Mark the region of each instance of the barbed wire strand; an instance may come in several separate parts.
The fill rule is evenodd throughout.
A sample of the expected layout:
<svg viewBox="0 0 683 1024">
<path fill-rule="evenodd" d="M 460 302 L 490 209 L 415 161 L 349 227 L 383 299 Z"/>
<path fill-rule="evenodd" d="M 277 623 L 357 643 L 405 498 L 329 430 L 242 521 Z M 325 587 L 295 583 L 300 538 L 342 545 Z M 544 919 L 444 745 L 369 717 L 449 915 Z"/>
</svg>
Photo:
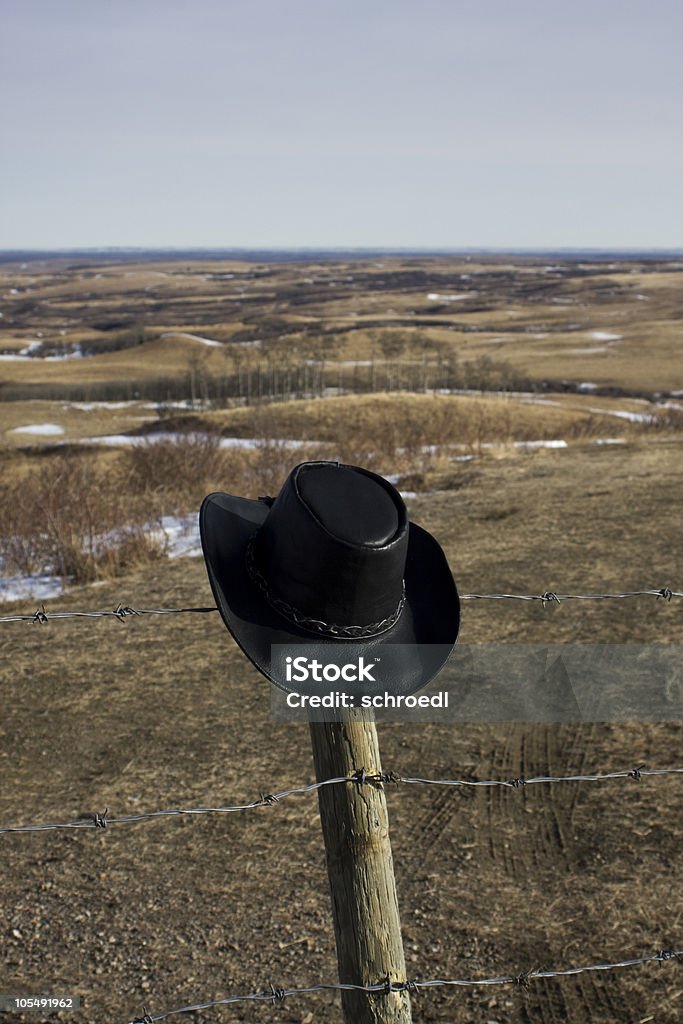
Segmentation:
<svg viewBox="0 0 683 1024">
<path fill-rule="evenodd" d="M 114 618 L 121 622 L 130 617 L 152 615 L 167 615 L 193 613 L 210 613 L 218 611 L 217 607 L 145 608 L 138 609 L 128 605 L 119 604 L 114 610 L 89 610 L 85 611 L 47 612 L 44 604 L 33 613 L 0 616 L 0 623 L 22 621 L 43 625 L 53 621 L 74 618 L 86 619 L 105 618 Z M 460 594 L 460 600 L 516 600 L 530 602 L 539 602 L 544 606 L 571 600 L 592 601 L 626 599 L 640 597 L 654 597 L 669 602 L 674 598 L 683 598 L 683 592 L 675 591 L 668 587 L 624 592 L 597 594 L 565 594 L 552 591 L 546 591 L 540 594 Z"/>
<path fill-rule="evenodd" d="M 278 804 L 290 797 L 308 794 L 327 786 L 353 783 L 357 785 L 403 784 L 424 786 L 429 785 L 453 787 L 496 787 L 516 789 L 540 783 L 587 782 L 598 782 L 617 779 L 633 779 L 638 781 L 643 777 L 657 777 L 683 774 L 683 767 L 648 769 L 643 764 L 634 768 L 586 775 L 520 777 L 508 779 L 485 780 L 469 779 L 436 779 L 402 776 L 392 771 L 369 773 L 362 767 L 351 775 L 331 778 L 269 794 L 261 794 L 259 799 L 243 804 L 213 807 L 176 808 L 114 817 L 108 817 L 108 808 L 103 812 L 85 812 L 75 821 L 59 823 L 12 826 L 0 828 L 0 834 L 10 833 L 47 831 L 63 829 L 78 829 L 105 828 L 112 824 L 127 824 L 159 818 L 237 812 Z"/>
<path fill-rule="evenodd" d="M 290 997 L 329 991 L 354 991 L 372 994 L 408 993 L 415 994 L 424 989 L 447 986 L 476 988 L 487 986 L 519 985 L 526 987 L 534 980 L 566 977 L 589 972 L 608 971 L 637 966 L 653 962 L 682 961 L 683 950 L 662 950 L 655 954 L 644 957 L 625 959 L 616 962 L 591 964 L 555 970 L 533 969 L 519 974 L 475 979 L 442 979 L 394 981 L 388 977 L 382 981 L 368 985 L 359 985 L 347 983 L 321 983 L 299 988 L 280 988 L 272 985 L 261 991 L 198 1003 L 154 1014 L 149 1013 L 146 1006 L 142 1017 L 137 1017 L 128 1024 L 153 1024 L 174 1015 L 187 1014 L 219 1006 L 249 1001 L 281 1002 Z"/>
</svg>

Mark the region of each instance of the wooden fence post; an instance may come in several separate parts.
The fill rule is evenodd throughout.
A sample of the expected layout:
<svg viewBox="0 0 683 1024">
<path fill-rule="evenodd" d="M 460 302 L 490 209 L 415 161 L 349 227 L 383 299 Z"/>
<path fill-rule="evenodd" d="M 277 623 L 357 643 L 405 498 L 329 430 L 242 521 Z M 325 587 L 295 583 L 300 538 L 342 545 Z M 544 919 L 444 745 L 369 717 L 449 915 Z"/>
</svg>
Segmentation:
<svg viewBox="0 0 683 1024">
<path fill-rule="evenodd" d="M 340 982 L 364 985 L 376 984 L 389 977 L 394 983 L 407 980 L 389 833 L 385 793 L 381 784 L 352 784 L 320 787 L 318 794 L 331 894 Z M 379 748 L 375 724 L 350 710 L 340 721 L 309 723 L 317 780 L 348 775 L 364 767 L 369 775 L 381 771 Z M 410 998 L 407 992 L 373 993 L 342 991 L 342 1005 L 346 1024 L 412 1024 Z"/>
</svg>

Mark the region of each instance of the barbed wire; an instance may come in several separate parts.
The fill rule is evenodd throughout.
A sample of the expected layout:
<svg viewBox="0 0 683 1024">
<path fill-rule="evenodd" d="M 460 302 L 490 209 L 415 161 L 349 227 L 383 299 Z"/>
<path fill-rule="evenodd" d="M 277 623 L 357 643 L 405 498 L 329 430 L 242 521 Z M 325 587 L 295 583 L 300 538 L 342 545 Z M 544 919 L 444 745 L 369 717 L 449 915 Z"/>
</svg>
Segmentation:
<svg viewBox="0 0 683 1024">
<path fill-rule="evenodd" d="M 220 1006 L 249 1001 L 271 1002 L 273 1005 L 290 997 L 329 991 L 352 991 L 374 994 L 406 993 L 417 994 L 420 990 L 442 986 L 475 988 L 489 986 L 519 985 L 526 988 L 535 980 L 567 977 L 588 972 L 609 971 L 637 966 L 653 962 L 683 961 L 683 950 L 662 950 L 655 954 L 605 963 L 598 963 L 555 970 L 532 969 L 518 974 L 474 979 L 442 979 L 395 981 L 388 976 L 382 981 L 367 985 L 344 983 L 321 983 L 299 988 L 285 988 L 269 985 L 267 989 L 260 991 L 203 1002 L 153 1014 L 143 1007 L 143 1016 L 134 1018 L 129 1024 L 152 1024 L 174 1015 L 187 1014 Z"/>
<path fill-rule="evenodd" d="M 0 623 L 6 622 L 23 621 L 43 625 L 53 621 L 74 618 L 88 619 L 105 618 L 114 618 L 121 622 L 130 617 L 152 615 L 168 615 L 192 613 L 212 613 L 218 610 L 215 606 L 207 607 L 155 608 L 142 608 L 138 609 L 128 605 L 119 604 L 112 610 L 89 610 L 85 611 L 47 612 L 44 605 L 31 614 L 15 614 L 0 617 Z"/>
<path fill-rule="evenodd" d="M 0 834 L 11 833 L 48 831 L 63 829 L 81 829 L 104 828 L 113 824 L 128 824 L 160 818 L 238 812 L 278 804 L 290 797 L 304 795 L 328 786 L 344 784 L 367 785 L 397 784 L 425 786 L 429 785 L 451 787 L 494 787 L 517 789 L 536 784 L 552 784 L 568 782 L 598 782 L 620 779 L 632 779 L 638 781 L 643 777 L 657 777 L 683 774 L 683 767 L 649 769 L 643 763 L 634 768 L 594 774 L 578 774 L 563 776 L 540 776 L 485 780 L 457 778 L 453 779 L 434 779 L 404 776 L 392 771 L 368 772 L 363 768 L 357 770 L 349 776 L 339 776 L 269 794 L 261 794 L 258 799 L 242 804 L 212 807 L 177 808 L 113 817 L 109 817 L 108 807 L 104 812 L 83 812 L 76 821 L 56 823 L 0 827 Z"/>
<path fill-rule="evenodd" d="M 129 605 L 119 604 L 114 609 L 58 612 L 47 612 L 43 604 L 33 613 L 0 616 L 0 623 L 22 621 L 43 625 L 53 621 L 74 618 L 84 619 L 113 618 L 123 623 L 129 617 L 153 615 L 168 615 L 192 613 L 211 613 L 219 610 L 214 606 L 206 607 L 156 608 L 136 608 Z M 546 591 L 540 594 L 460 594 L 460 600 L 515 600 L 531 602 L 540 602 L 543 607 L 550 604 L 557 604 L 571 600 L 580 600 L 585 601 L 623 599 L 642 597 L 654 597 L 669 602 L 674 598 L 683 598 L 683 592 L 675 591 L 668 587 L 655 589 L 599 594 L 565 594 L 552 591 Z"/>
<path fill-rule="evenodd" d="M 546 604 L 560 603 L 569 600 L 603 600 L 624 599 L 645 596 L 661 598 L 668 602 L 675 598 L 683 598 L 683 592 L 674 591 L 669 587 L 664 588 L 624 592 L 597 594 L 564 594 L 551 591 L 546 591 L 541 594 L 470 594 L 460 595 L 461 600 L 507 600 L 540 601 L 544 608 Z"/>
</svg>

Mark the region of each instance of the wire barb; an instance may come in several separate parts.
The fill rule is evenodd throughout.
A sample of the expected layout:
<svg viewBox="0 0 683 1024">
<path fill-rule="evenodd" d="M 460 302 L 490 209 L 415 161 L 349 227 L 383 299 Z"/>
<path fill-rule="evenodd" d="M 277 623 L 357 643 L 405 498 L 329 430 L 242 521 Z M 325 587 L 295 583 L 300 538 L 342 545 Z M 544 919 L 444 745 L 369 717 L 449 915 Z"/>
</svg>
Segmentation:
<svg viewBox="0 0 683 1024">
<path fill-rule="evenodd" d="M 526 990 L 528 990 L 530 986 L 530 982 L 538 973 L 538 968 L 532 968 L 513 977 L 513 980 L 515 984 L 520 986 Z"/>
<path fill-rule="evenodd" d="M 137 616 L 141 613 L 129 606 L 125 606 L 119 603 L 113 613 L 122 623 L 127 616 Z"/>
<path fill-rule="evenodd" d="M 277 988 L 270 984 L 269 985 L 271 998 L 274 1006 L 278 1001 L 283 1002 L 286 997 L 286 990 L 283 988 Z"/>
</svg>

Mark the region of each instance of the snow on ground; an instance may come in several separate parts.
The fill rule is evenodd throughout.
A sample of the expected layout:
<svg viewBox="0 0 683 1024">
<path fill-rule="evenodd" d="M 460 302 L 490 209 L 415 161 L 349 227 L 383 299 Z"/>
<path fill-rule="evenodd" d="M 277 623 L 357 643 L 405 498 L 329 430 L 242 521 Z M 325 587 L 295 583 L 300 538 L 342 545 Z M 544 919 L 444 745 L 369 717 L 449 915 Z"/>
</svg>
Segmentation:
<svg viewBox="0 0 683 1024">
<path fill-rule="evenodd" d="M 150 538 L 157 539 L 164 544 L 167 557 L 171 558 L 186 557 L 198 557 L 202 555 L 197 512 L 182 517 L 172 516 L 162 516 L 160 527 L 149 527 Z M 45 573 L 26 576 L 0 576 L 0 604 L 15 601 L 44 601 L 58 597 L 64 593 L 64 582 L 62 578 Z M 0 574 L 3 566 L 0 562 Z"/>
<path fill-rule="evenodd" d="M 64 428 L 58 424 L 50 423 L 44 423 L 40 424 L 33 424 L 15 428 L 13 430 L 14 433 L 20 433 L 45 436 L 56 436 L 64 434 Z"/>
<path fill-rule="evenodd" d="M 608 415 L 624 419 L 636 423 L 656 423 L 658 418 L 652 415 L 644 413 L 639 413 L 623 410 L 615 410 L 603 409 L 595 407 L 590 407 L 588 411 L 598 414 L 604 415 Z"/>
<path fill-rule="evenodd" d="M 37 358 L 47 361 L 61 361 L 83 357 L 81 346 L 77 344 L 73 346 L 70 352 L 53 355 L 41 356 L 41 351 L 44 345 L 44 341 L 34 341 L 24 348 L 14 353 L 7 353 L 0 355 L 0 359 L 6 361 L 21 361 L 34 360 Z"/>
<path fill-rule="evenodd" d="M 61 578 L 47 575 L 34 575 L 25 577 L 19 576 L 0 577 L 0 603 L 32 599 L 37 600 L 47 600 L 62 595 L 64 587 Z"/>
<path fill-rule="evenodd" d="M 212 339 L 207 338 L 184 332 L 166 332 L 160 335 L 161 338 L 178 337 L 185 338 L 197 341 L 205 345 L 214 347 L 217 346 L 222 347 L 222 342 Z"/>
<path fill-rule="evenodd" d="M 128 400 L 126 401 L 102 401 L 82 402 L 74 401 L 62 403 L 62 408 L 67 409 L 71 408 L 83 411 L 91 411 L 97 409 L 117 410 L 135 406 L 140 403 L 136 400 Z M 156 406 L 142 406 L 145 407 L 151 407 L 156 408 Z"/>
<path fill-rule="evenodd" d="M 596 340 L 609 341 L 616 341 L 622 339 L 622 335 L 604 331 L 598 331 L 591 331 L 591 337 Z"/>
<path fill-rule="evenodd" d="M 163 516 L 161 520 L 161 534 L 167 545 L 166 550 L 167 556 L 171 558 L 186 557 L 197 557 L 202 555 L 202 551 L 199 532 L 199 521 L 197 512 L 182 517 L 172 516 Z"/>
<path fill-rule="evenodd" d="M 560 439 L 552 439 L 548 440 L 514 441 L 514 447 L 522 449 L 549 448 L 567 448 L 568 446 L 567 441 Z"/>
<path fill-rule="evenodd" d="M 428 301 L 434 301 L 449 302 L 462 301 L 474 296 L 478 293 L 475 292 L 471 292 L 467 293 L 446 294 L 434 293 L 428 293 L 426 297 Z"/>
<path fill-rule="evenodd" d="M 595 445 L 603 445 L 622 444 L 626 444 L 626 439 L 622 437 L 618 437 L 614 438 L 604 438 L 594 439 L 591 443 Z"/>
<path fill-rule="evenodd" d="M 79 443 L 88 444 L 100 444 L 110 446 L 134 446 L 147 443 L 182 442 L 197 437 L 203 437 L 209 435 L 179 433 L 173 432 L 159 432 L 139 436 L 127 435 L 106 435 L 81 438 Z M 280 439 L 266 440 L 258 438 L 224 437 L 219 440 L 219 448 L 224 449 L 238 448 L 251 449 L 257 449 L 269 445 L 274 445 L 289 449 L 295 449 L 311 445 L 318 445 L 324 442 L 316 441 L 289 439 Z"/>
</svg>

